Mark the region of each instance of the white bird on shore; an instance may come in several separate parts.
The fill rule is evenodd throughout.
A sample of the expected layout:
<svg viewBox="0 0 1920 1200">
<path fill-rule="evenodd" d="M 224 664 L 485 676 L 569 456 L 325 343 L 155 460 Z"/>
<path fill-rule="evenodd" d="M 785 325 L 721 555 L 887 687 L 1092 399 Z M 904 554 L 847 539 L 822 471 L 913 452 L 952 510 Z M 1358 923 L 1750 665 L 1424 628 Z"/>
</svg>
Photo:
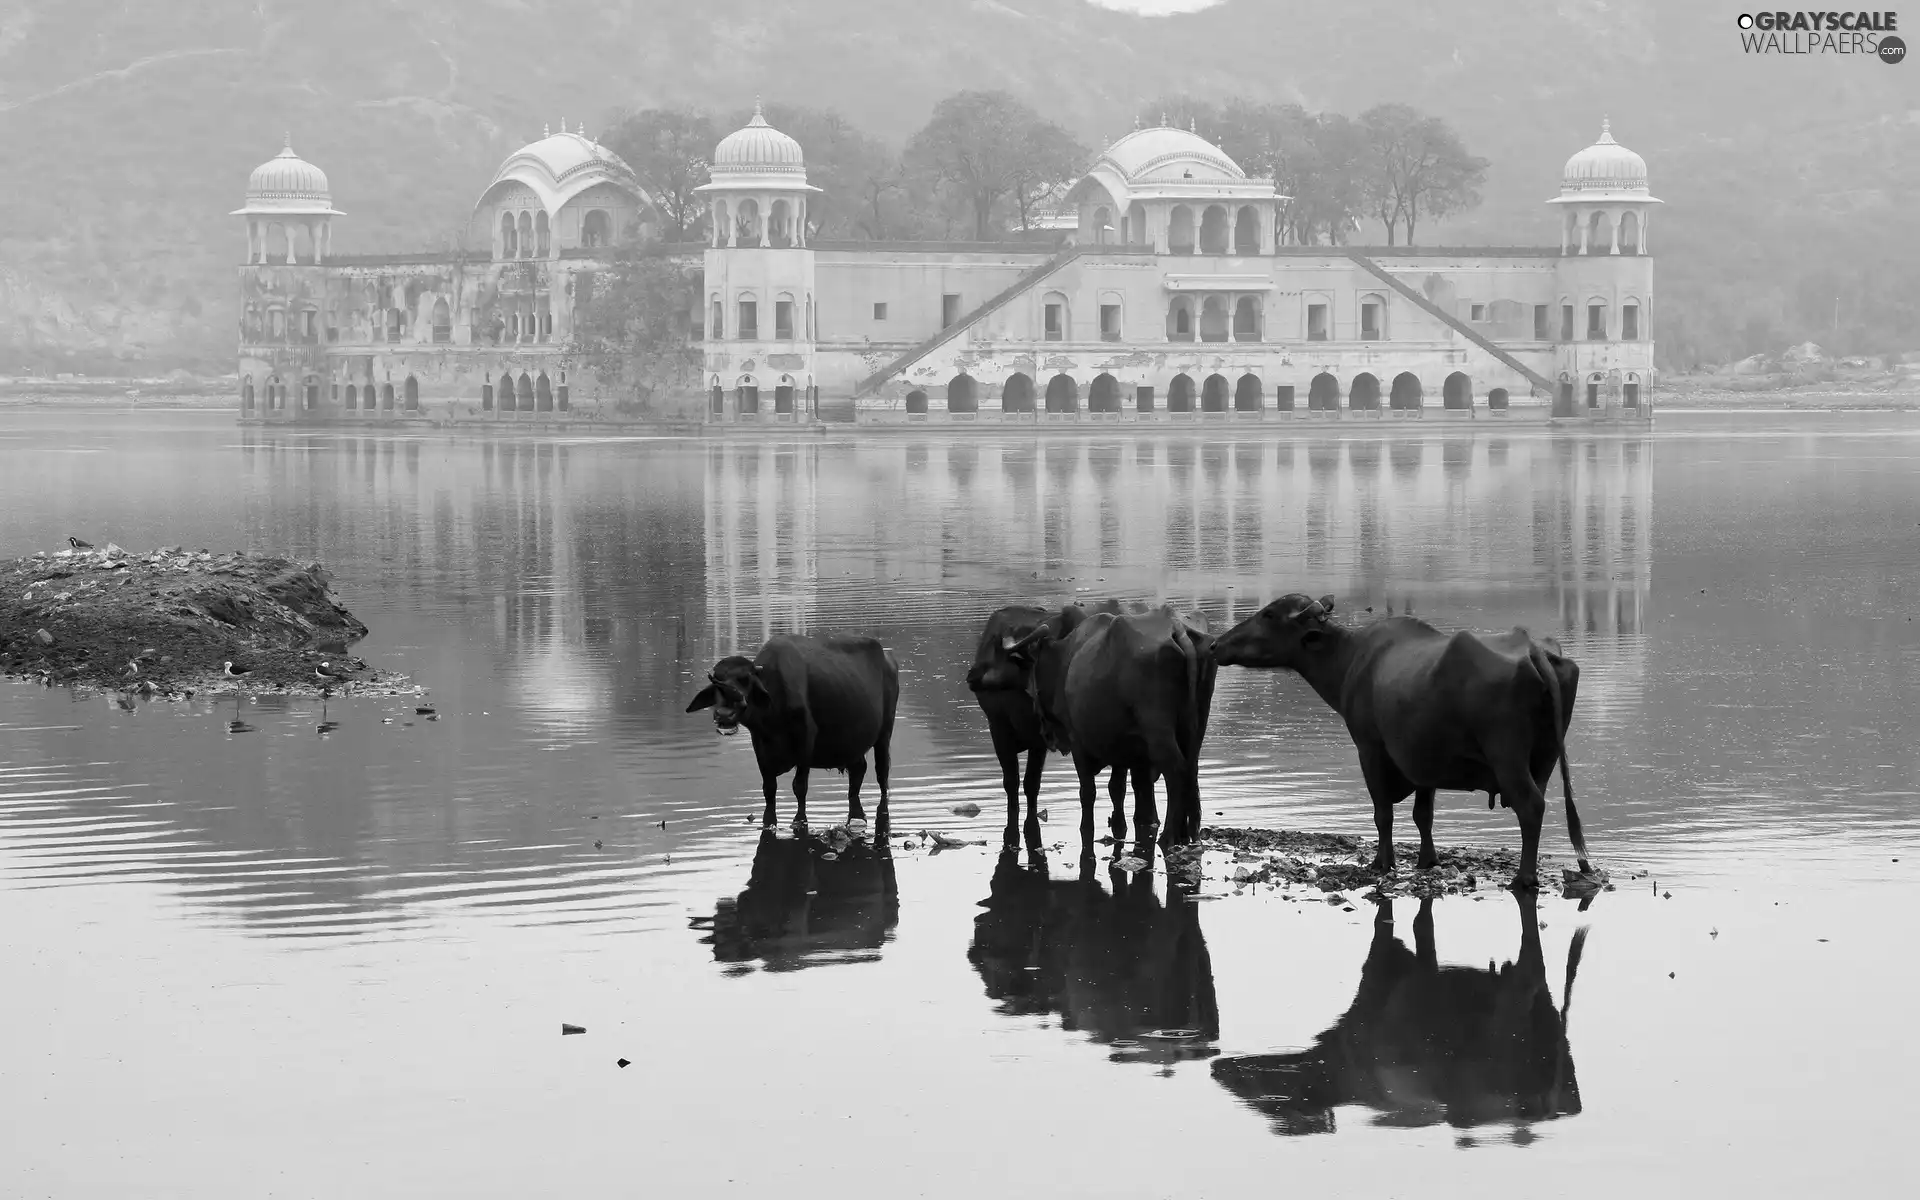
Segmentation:
<svg viewBox="0 0 1920 1200">
<path fill-rule="evenodd" d="M 77 550 L 89 550 L 94 548 L 91 543 L 85 541 L 77 537 L 70 535 L 67 540 L 71 548 Z"/>
<path fill-rule="evenodd" d="M 225 661 L 223 668 L 223 674 L 228 677 L 240 677 L 246 674 L 250 673 L 251 668 L 243 667 L 238 667 L 231 661 Z"/>
</svg>

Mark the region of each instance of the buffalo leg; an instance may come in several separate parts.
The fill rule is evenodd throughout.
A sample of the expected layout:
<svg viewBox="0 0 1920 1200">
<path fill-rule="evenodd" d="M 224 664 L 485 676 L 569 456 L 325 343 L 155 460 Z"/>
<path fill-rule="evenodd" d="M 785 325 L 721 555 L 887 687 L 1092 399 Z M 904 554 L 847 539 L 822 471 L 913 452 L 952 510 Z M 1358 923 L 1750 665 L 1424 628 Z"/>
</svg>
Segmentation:
<svg viewBox="0 0 1920 1200">
<path fill-rule="evenodd" d="M 1110 821 L 1110 828 L 1117 844 L 1125 840 L 1127 828 L 1125 813 L 1128 777 L 1126 768 L 1115 766 L 1111 770 L 1108 790 L 1112 802 L 1113 812 Z"/>
<path fill-rule="evenodd" d="M 865 820 L 865 812 L 860 800 L 859 793 L 867 771 L 866 757 L 863 755 L 847 768 L 849 782 L 848 821 Z"/>
<path fill-rule="evenodd" d="M 763 790 L 765 799 L 763 815 L 763 826 L 770 827 L 777 823 L 777 799 L 778 773 L 763 771 Z M 804 791 L 803 775 L 796 775 L 796 791 Z"/>
<path fill-rule="evenodd" d="M 1395 868 L 1396 858 L 1392 837 L 1395 805 L 1414 790 L 1381 747 L 1361 745 L 1359 757 L 1363 775 L 1373 803 L 1376 828 L 1379 836 L 1378 850 L 1371 866 L 1374 871 L 1389 872 Z"/>
<path fill-rule="evenodd" d="M 1094 828 L 1094 813 L 1097 801 L 1097 778 L 1099 767 L 1095 761 L 1077 752 L 1074 755 L 1074 763 L 1079 778 L 1082 815 L 1081 826 L 1083 837 L 1090 837 Z"/>
<path fill-rule="evenodd" d="M 1437 945 L 1435 938 L 1433 914 L 1433 898 L 1429 896 L 1423 898 L 1413 923 L 1415 936 L 1416 960 L 1422 972 L 1429 975 L 1438 973 Z"/>
<path fill-rule="evenodd" d="M 1007 818 L 1004 833 L 1004 848 L 1018 849 L 1020 785 L 1020 749 L 1011 736 L 996 724 L 990 730 L 994 749 L 1002 770 L 1003 785 L 1007 799 Z M 1045 752 L 1041 750 L 1031 752 L 1030 762 Z"/>
<path fill-rule="evenodd" d="M 1519 823 L 1522 844 L 1520 864 L 1512 881 L 1512 888 L 1522 891 L 1538 890 L 1537 856 L 1545 805 L 1543 793 L 1528 771 L 1524 755 L 1508 754 L 1515 766 L 1509 771 L 1502 771 L 1500 780 L 1501 792 Z"/>
<path fill-rule="evenodd" d="M 1134 823 L 1137 838 L 1145 839 L 1157 832 L 1159 820 L 1155 797 L 1155 773 L 1149 768 L 1135 768 L 1130 772 L 1134 795 Z"/>
<path fill-rule="evenodd" d="M 1432 834 L 1435 794 L 1435 788 L 1417 788 L 1414 794 L 1413 819 L 1420 836 L 1420 849 L 1416 865 L 1419 870 L 1431 870 L 1437 863 L 1437 853 Z"/>
<path fill-rule="evenodd" d="M 806 815 L 806 801 L 809 778 L 809 767 L 799 764 L 794 771 L 792 788 L 796 804 L 794 824 L 796 829 L 804 828 L 807 824 Z M 773 823 L 772 809 L 770 805 L 768 813 L 768 824 Z"/>
<path fill-rule="evenodd" d="M 1025 841 L 1029 849 L 1038 849 L 1041 839 L 1038 814 L 1038 801 L 1047 753 L 1047 748 L 1043 744 L 1028 751 L 1028 756 L 1024 787 L 1026 802 L 1026 812 L 1024 824 Z M 1011 809 L 1009 833 L 1011 837 Z"/>
<path fill-rule="evenodd" d="M 889 779 L 891 759 L 889 739 L 883 738 L 873 747 L 874 773 L 880 796 L 876 817 L 877 824 L 883 832 L 888 823 L 889 793 Z"/>
</svg>

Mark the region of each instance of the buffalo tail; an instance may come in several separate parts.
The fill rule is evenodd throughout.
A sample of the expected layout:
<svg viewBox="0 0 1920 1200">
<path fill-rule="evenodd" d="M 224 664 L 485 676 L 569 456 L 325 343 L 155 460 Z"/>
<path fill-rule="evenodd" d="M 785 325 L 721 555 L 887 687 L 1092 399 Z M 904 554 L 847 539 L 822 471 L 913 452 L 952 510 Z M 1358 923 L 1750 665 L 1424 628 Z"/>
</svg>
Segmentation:
<svg viewBox="0 0 1920 1200">
<path fill-rule="evenodd" d="M 1569 835 L 1576 852 L 1580 869 L 1583 874 L 1591 871 L 1581 823 L 1575 804 L 1565 743 L 1565 717 L 1562 692 L 1558 675 L 1543 648 L 1529 637 L 1529 657 L 1545 682 L 1553 708 L 1553 728 L 1556 744 L 1558 763 L 1562 779 Z"/>
</svg>

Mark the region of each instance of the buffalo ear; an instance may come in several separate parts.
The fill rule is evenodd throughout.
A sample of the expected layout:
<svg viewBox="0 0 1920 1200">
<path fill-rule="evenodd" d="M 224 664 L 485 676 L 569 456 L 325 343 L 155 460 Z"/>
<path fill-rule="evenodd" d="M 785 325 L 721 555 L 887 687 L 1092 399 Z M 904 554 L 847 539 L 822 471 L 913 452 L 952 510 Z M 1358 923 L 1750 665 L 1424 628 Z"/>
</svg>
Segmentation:
<svg viewBox="0 0 1920 1200">
<path fill-rule="evenodd" d="M 717 701 L 717 691 L 714 686 L 710 685 L 700 690 L 692 700 L 685 711 L 689 713 L 712 707 Z"/>
<path fill-rule="evenodd" d="M 1044 624 L 1018 640 L 1004 646 L 1010 660 L 1020 663 L 1029 663 L 1033 661 L 1038 645 L 1050 639 L 1052 635 L 1051 628 Z"/>
<path fill-rule="evenodd" d="M 1331 615 L 1335 607 L 1335 597 L 1330 594 L 1320 598 L 1318 602 L 1327 614 Z"/>
<path fill-rule="evenodd" d="M 771 700 L 771 695 L 759 672 L 760 668 L 756 667 L 753 674 L 748 677 L 747 692 L 749 702 L 755 699 L 765 702 Z"/>
</svg>

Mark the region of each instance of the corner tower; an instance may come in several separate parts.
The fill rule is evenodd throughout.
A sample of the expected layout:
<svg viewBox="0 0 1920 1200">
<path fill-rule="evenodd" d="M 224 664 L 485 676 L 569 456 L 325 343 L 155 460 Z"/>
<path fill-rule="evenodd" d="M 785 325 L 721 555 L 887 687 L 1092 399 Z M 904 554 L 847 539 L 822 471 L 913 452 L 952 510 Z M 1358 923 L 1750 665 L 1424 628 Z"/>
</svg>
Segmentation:
<svg viewBox="0 0 1920 1200">
<path fill-rule="evenodd" d="M 1659 200 L 1650 195 L 1645 159 L 1615 141 L 1605 119 L 1598 140 L 1566 161 L 1560 195 L 1547 203 L 1560 207 L 1561 243 L 1558 285 L 1555 416 L 1614 415 L 1645 416 L 1651 413 L 1653 269 L 1648 243 L 1648 216 Z"/>
<path fill-rule="evenodd" d="M 721 140 L 712 155 L 710 182 L 695 190 L 709 202 L 711 237 L 705 256 L 707 421 L 811 420 L 817 407 L 814 343 L 816 336 L 815 259 L 809 244 L 807 212 L 811 196 L 821 191 L 807 183 L 801 145 L 768 124 L 757 100 L 750 123 Z"/>
<path fill-rule="evenodd" d="M 327 298 L 327 268 L 323 265 L 331 248 L 331 217 L 345 215 L 332 208 L 327 178 L 319 168 L 295 155 L 288 137 L 281 152 L 251 172 L 243 207 L 230 214 L 247 218 L 247 260 L 240 270 L 239 408 L 242 419 L 297 420 L 319 419 L 331 408 L 334 394 L 327 367 L 326 345 L 334 314 Z"/>
</svg>

